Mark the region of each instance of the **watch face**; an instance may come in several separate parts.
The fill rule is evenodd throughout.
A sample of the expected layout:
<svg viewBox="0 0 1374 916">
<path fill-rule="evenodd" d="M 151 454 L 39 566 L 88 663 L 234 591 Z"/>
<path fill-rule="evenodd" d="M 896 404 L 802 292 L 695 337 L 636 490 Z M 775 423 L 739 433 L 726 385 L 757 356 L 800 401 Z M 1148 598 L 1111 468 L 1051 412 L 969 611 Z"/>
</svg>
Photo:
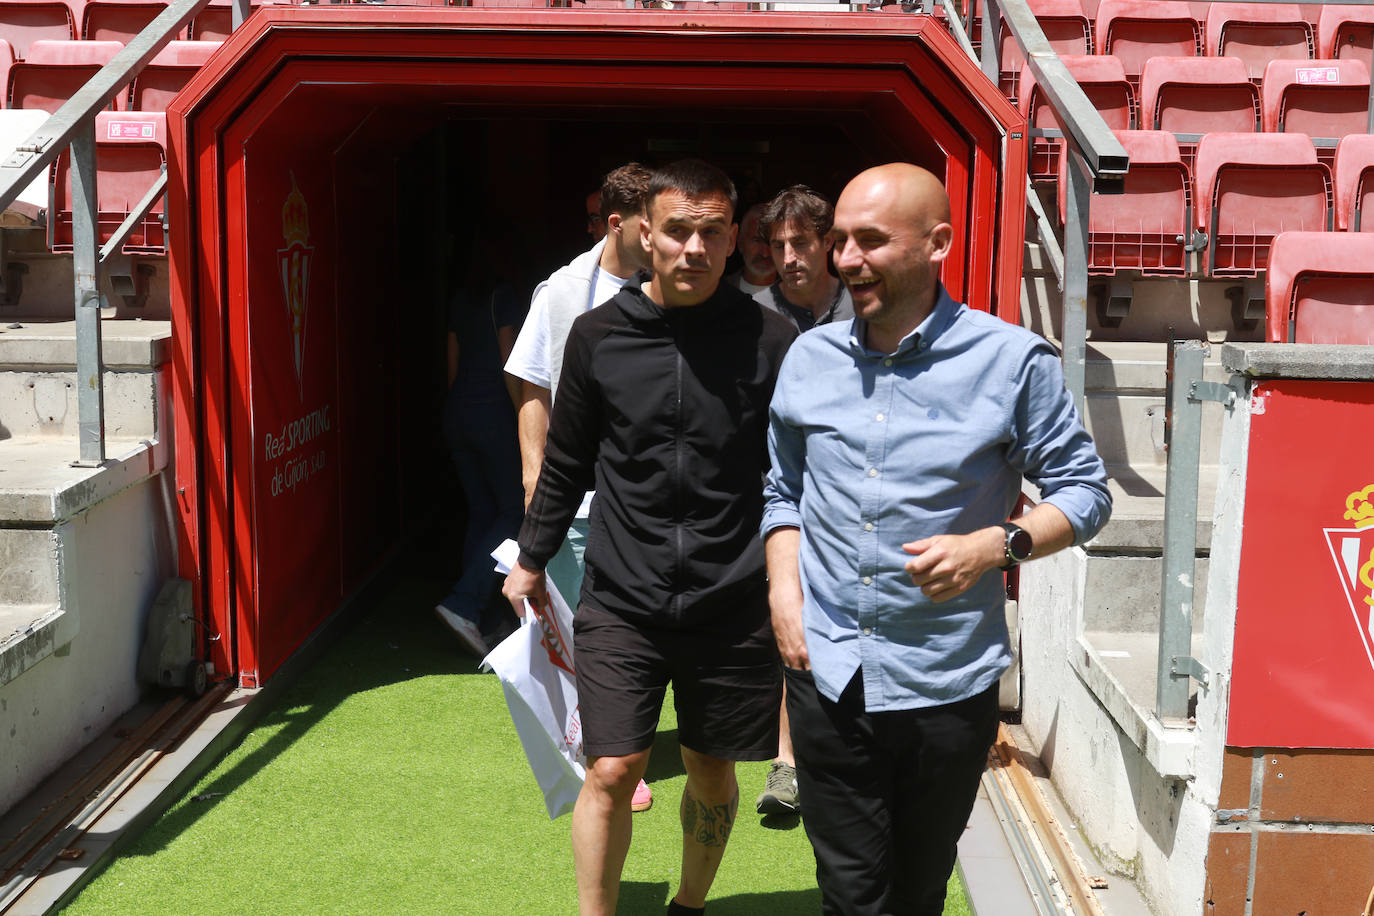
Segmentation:
<svg viewBox="0 0 1374 916">
<path fill-rule="evenodd" d="M 1030 534 L 1024 530 L 1017 527 L 1008 531 L 1006 546 L 1007 553 L 1017 562 L 1022 562 L 1029 558 L 1032 552 L 1033 544 Z"/>
</svg>

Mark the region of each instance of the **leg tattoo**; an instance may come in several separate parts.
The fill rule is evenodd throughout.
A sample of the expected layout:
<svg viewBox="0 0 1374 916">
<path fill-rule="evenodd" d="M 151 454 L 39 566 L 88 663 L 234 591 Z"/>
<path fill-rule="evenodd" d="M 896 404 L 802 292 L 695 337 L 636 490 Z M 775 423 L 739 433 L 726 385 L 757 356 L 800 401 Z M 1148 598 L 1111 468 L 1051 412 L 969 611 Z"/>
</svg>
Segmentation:
<svg viewBox="0 0 1374 916">
<path fill-rule="evenodd" d="M 684 834 L 703 846 L 712 847 L 724 847 L 731 832 L 738 808 L 739 799 L 738 788 L 728 804 L 708 805 L 697 800 L 688 789 L 684 789 L 680 813 Z"/>
</svg>

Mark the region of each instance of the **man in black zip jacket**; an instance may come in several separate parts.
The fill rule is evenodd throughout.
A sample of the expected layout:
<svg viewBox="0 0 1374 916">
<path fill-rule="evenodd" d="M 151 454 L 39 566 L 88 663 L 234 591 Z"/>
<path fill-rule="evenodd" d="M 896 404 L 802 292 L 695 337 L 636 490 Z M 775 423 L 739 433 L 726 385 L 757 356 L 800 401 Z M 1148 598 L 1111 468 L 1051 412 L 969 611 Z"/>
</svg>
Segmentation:
<svg viewBox="0 0 1374 916">
<path fill-rule="evenodd" d="M 630 280 L 615 298 L 577 318 L 569 335 L 543 466 L 520 533 L 520 556 L 503 589 L 519 613 L 526 598 L 541 605 L 546 599 L 543 568 L 559 547 L 584 491 L 595 489 L 583 586 L 574 623 L 575 664 L 588 775 L 573 814 L 572 835 L 581 914 L 614 914 L 631 833 L 630 796 L 646 768 L 667 684 L 672 681 L 687 783 L 680 808 L 684 835 L 682 878 L 668 913 L 701 913 L 739 807 L 734 761 L 771 759 L 776 752 L 781 670 L 770 627 L 763 553 L 756 534 L 762 511 L 761 473 L 767 470 L 766 437 L 769 404 L 778 369 L 796 330 L 731 285 L 720 283 L 726 259 L 734 248 L 736 192 L 728 177 L 707 163 L 685 159 L 656 172 L 650 184 L 642 233 L 653 275 Z"/>
</svg>

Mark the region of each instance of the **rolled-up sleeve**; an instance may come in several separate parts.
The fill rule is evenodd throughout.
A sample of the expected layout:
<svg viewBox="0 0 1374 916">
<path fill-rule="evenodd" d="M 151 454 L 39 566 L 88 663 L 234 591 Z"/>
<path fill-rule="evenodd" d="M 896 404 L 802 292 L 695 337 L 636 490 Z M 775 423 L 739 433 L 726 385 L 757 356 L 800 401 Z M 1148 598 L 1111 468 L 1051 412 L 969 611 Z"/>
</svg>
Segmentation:
<svg viewBox="0 0 1374 916">
<path fill-rule="evenodd" d="M 1012 390 L 1017 393 L 1013 408 L 1011 445 L 1008 456 L 1012 465 L 1041 490 L 1042 500 L 1060 508 L 1072 526 L 1076 546 L 1094 537 L 1109 520 L 1112 504 L 1105 468 L 1065 386 L 1059 357 L 1046 342 L 1034 343 L 1013 370 Z"/>
<path fill-rule="evenodd" d="M 801 527 L 800 507 L 805 463 L 805 441 L 803 433 L 788 410 L 789 389 L 798 382 L 796 370 L 803 350 L 795 345 L 783 362 L 770 404 L 769 412 L 768 447 L 770 466 L 765 485 L 765 505 L 760 528 L 762 537 L 778 527 Z"/>
</svg>

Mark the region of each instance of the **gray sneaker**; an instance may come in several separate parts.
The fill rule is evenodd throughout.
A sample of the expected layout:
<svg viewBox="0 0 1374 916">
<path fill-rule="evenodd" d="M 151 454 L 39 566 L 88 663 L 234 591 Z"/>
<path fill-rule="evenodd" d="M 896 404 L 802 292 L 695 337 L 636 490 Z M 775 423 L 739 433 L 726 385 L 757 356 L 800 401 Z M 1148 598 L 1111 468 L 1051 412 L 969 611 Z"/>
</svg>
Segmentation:
<svg viewBox="0 0 1374 916">
<path fill-rule="evenodd" d="M 489 651 L 477 625 L 442 605 L 437 605 L 435 609 L 436 616 L 451 630 L 465 649 L 480 660 L 484 658 Z"/>
<path fill-rule="evenodd" d="M 800 810 L 800 805 L 796 769 L 792 766 L 776 761 L 771 764 L 764 791 L 756 799 L 756 809 L 759 814 L 797 814 Z"/>
</svg>

